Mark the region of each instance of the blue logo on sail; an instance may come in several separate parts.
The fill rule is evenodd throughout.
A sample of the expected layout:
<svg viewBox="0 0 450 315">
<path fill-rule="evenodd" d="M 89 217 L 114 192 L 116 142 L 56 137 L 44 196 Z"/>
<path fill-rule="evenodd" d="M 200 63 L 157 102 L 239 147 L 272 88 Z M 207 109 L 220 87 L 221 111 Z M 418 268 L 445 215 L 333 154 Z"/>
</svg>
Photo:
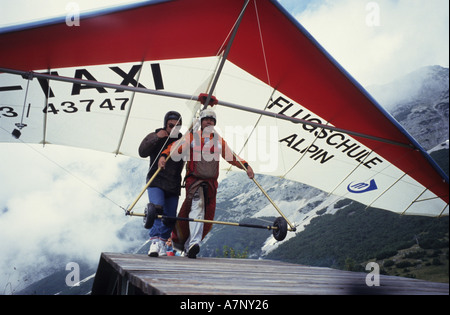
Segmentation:
<svg viewBox="0 0 450 315">
<path fill-rule="evenodd" d="M 352 193 L 363 193 L 371 191 L 378 189 L 378 188 L 374 179 L 373 179 L 368 183 L 363 182 L 359 183 L 355 183 L 353 182 L 348 185 L 347 190 Z"/>
</svg>

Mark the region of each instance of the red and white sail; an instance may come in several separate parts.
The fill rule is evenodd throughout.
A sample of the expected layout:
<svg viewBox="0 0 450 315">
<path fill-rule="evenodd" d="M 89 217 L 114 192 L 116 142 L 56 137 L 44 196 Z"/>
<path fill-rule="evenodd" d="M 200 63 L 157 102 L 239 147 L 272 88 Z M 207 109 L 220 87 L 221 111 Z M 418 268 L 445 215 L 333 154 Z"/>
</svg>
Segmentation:
<svg viewBox="0 0 450 315">
<path fill-rule="evenodd" d="M 171 109 L 181 112 L 186 129 L 202 105 L 197 100 L 200 93 L 211 93 L 219 102 L 214 107 L 218 116 L 217 129 L 235 151 L 248 161 L 257 173 L 277 176 L 301 182 L 340 196 L 356 200 L 366 205 L 405 214 L 439 216 L 448 214 L 449 188 L 448 179 L 415 140 L 381 107 L 369 95 L 275 0 L 179 0 L 175 1 L 156 1 L 80 17 L 80 26 L 67 26 L 65 19 L 7 29 L 0 33 L 0 142 L 24 142 L 69 145 L 134 156 L 141 140 L 148 132 L 160 127 L 165 113 Z M 21 132 L 19 140 L 10 135 L 15 129 Z"/>
</svg>

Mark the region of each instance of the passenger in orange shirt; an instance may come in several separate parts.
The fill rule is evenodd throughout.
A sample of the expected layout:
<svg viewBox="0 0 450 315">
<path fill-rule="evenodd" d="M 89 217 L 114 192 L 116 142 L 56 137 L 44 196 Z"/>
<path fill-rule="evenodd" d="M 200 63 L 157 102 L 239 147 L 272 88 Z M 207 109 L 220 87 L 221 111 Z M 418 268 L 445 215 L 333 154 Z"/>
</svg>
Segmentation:
<svg viewBox="0 0 450 315">
<path fill-rule="evenodd" d="M 246 161 L 238 157 L 234 154 L 225 141 L 215 132 L 214 127 L 216 124 L 216 115 L 214 111 L 207 109 L 202 112 L 200 116 L 201 122 L 201 129 L 196 132 L 191 132 L 185 135 L 180 144 L 176 142 L 170 145 L 161 155 L 158 166 L 164 168 L 166 164 L 166 159 L 173 147 L 174 149 L 170 158 L 179 159 L 183 157 L 187 158 L 186 170 L 186 198 L 177 216 L 187 218 L 213 220 L 215 214 L 217 187 L 218 189 L 219 163 L 220 155 L 229 163 L 241 169 L 246 169 L 247 175 L 251 180 L 254 176 L 253 170 Z M 172 240 L 175 246 L 179 248 L 183 248 L 189 258 L 195 258 L 200 250 L 200 242 L 212 228 L 212 224 L 208 223 L 177 221 L 174 229 L 172 232 Z"/>
</svg>

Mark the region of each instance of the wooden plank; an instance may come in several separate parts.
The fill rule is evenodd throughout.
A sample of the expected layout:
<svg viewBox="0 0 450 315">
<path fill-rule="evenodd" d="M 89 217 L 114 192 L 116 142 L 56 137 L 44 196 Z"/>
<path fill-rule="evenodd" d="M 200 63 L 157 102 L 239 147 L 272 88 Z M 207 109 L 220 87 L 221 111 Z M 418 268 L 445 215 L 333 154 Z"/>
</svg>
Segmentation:
<svg viewBox="0 0 450 315">
<path fill-rule="evenodd" d="M 253 295 L 332 294 L 449 294 L 449 284 L 435 283 L 420 280 L 380 275 L 380 287 L 367 287 L 366 282 L 366 273 L 344 271 L 327 268 L 304 266 L 268 260 L 208 258 L 189 259 L 184 257 L 164 257 L 152 258 L 145 255 L 106 253 L 102 253 L 99 266 L 92 290 L 92 294 L 104 294 L 111 293 L 120 294 L 133 292 L 147 294 L 194 295 L 232 295 L 249 294 Z M 111 290 L 111 282 L 115 283 L 115 287 Z"/>
</svg>

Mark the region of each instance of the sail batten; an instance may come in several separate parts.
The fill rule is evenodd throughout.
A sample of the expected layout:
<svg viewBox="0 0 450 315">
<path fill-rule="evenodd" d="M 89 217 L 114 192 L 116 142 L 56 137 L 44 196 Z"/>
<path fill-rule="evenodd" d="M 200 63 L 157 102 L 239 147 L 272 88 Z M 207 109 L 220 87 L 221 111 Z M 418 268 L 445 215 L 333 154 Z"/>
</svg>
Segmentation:
<svg viewBox="0 0 450 315">
<path fill-rule="evenodd" d="M 17 141 L 9 134 L 20 124 L 25 91 L 30 105 L 22 120 L 24 125 L 20 130 L 20 140 L 25 142 L 62 144 L 136 156 L 140 138 L 160 127 L 166 111 L 175 110 L 181 113 L 187 126 L 202 104 L 197 101 L 201 92 L 219 101 L 213 108 L 218 116 L 217 130 L 237 152 L 250 163 L 256 172 L 297 181 L 358 202 L 400 213 L 438 216 L 448 214 L 449 191 L 448 178 L 416 140 L 354 80 L 310 34 L 274 0 L 179 0 L 175 1 L 158 1 L 82 17 L 82 27 L 70 27 L 60 21 L 0 32 L 0 123 L 4 132 L 0 134 L 0 142 Z M 203 17 L 214 17 L 214 23 L 205 24 Z"/>
</svg>

